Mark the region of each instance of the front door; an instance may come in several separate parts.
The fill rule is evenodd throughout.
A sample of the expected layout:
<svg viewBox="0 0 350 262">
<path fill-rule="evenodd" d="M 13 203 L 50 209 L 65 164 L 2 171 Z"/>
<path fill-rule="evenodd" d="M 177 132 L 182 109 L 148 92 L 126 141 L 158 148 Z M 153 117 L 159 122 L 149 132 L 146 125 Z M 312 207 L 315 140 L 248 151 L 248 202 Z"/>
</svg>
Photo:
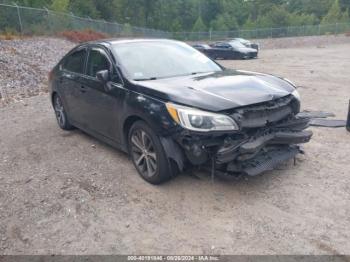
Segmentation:
<svg viewBox="0 0 350 262">
<path fill-rule="evenodd" d="M 93 131 L 117 142 L 119 142 L 118 131 L 119 110 L 121 93 L 123 91 L 123 87 L 118 81 L 117 73 L 113 67 L 110 58 L 102 48 L 95 47 L 90 49 L 87 62 L 86 73 L 83 81 L 83 85 L 85 90 L 84 97 L 84 110 L 85 108 L 84 119 L 87 119 L 88 128 Z M 109 82 L 105 83 L 97 79 L 96 74 L 102 70 L 108 70 L 111 78 Z M 105 88 L 107 84 L 111 88 Z"/>
</svg>

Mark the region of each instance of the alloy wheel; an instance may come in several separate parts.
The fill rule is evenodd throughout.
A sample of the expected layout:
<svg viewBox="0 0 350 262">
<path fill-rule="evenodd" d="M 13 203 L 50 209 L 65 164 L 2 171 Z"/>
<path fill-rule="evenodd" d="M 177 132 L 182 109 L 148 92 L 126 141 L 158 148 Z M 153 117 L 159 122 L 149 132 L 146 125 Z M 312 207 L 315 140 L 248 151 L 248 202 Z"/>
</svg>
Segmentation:
<svg viewBox="0 0 350 262">
<path fill-rule="evenodd" d="M 151 177 L 155 175 L 157 171 L 157 156 L 153 142 L 149 135 L 145 131 L 141 129 L 137 129 L 132 133 L 131 138 L 131 151 L 134 163 L 140 172 L 146 177 Z"/>
<path fill-rule="evenodd" d="M 57 121 L 60 126 L 63 127 L 65 124 L 66 119 L 65 118 L 64 109 L 61 100 L 57 95 L 55 98 L 54 108 Z"/>
</svg>

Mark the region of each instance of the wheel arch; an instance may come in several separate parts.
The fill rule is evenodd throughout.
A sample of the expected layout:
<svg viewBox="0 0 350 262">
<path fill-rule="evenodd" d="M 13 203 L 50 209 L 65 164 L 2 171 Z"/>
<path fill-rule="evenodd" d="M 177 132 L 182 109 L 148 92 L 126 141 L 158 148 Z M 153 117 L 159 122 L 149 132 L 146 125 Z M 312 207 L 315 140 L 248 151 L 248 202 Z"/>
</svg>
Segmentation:
<svg viewBox="0 0 350 262">
<path fill-rule="evenodd" d="M 173 139 L 169 137 L 165 137 L 161 135 L 160 136 L 160 140 L 163 146 L 165 152 L 167 156 L 169 163 L 172 162 L 177 165 L 177 168 L 181 171 L 183 171 L 185 163 L 185 157 L 179 145 L 173 141 Z M 123 125 L 123 136 L 125 151 L 129 153 L 128 137 L 129 131 L 133 124 L 138 121 L 144 121 L 147 125 L 152 126 L 147 120 L 138 115 L 130 115 L 124 120 Z"/>
<path fill-rule="evenodd" d="M 128 137 L 129 131 L 132 125 L 137 121 L 143 121 L 147 123 L 147 121 L 141 117 L 137 115 L 130 115 L 124 120 L 123 124 L 122 133 L 125 149 L 128 153 Z"/>
<path fill-rule="evenodd" d="M 55 91 L 54 90 L 51 94 L 50 98 L 52 106 L 54 103 L 54 99 L 56 95 L 57 95 L 59 94 Z"/>
</svg>

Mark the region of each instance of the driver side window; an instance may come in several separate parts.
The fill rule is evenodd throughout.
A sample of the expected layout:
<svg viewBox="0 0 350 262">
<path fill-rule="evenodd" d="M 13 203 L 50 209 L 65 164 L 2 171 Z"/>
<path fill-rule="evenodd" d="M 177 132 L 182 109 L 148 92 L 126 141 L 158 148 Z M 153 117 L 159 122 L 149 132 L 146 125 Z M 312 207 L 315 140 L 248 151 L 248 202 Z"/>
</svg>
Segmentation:
<svg viewBox="0 0 350 262">
<path fill-rule="evenodd" d="M 87 68 L 87 75 L 91 76 L 92 77 L 96 77 L 96 73 L 99 71 L 103 70 L 107 70 L 110 71 L 111 66 L 109 61 L 105 55 L 100 51 L 95 49 L 92 49 L 89 54 Z"/>
</svg>

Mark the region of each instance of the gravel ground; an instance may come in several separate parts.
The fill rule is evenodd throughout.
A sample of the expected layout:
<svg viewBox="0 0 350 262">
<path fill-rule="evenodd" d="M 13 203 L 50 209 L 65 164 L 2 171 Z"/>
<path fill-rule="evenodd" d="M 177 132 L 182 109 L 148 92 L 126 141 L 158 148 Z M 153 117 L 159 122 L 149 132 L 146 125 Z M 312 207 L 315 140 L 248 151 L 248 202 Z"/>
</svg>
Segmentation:
<svg viewBox="0 0 350 262">
<path fill-rule="evenodd" d="M 61 57 L 71 49 L 75 45 L 68 41 L 60 39 L 36 37 L 37 38 L 29 38 L 14 40 L 0 40 L 0 104 L 10 103 L 15 100 L 19 100 L 25 97 L 29 97 L 47 91 L 47 79 L 49 70 L 55 66 Z"/>
<path fill-rule="evenodd" d="M 269 39 L 253 40 L 254 42 L 258 42 L 261 46 L 262 49 L 279 49 L 283 48 L 316 47 L 322 47 L 331 45 L 342 44 L 350 44 L 350 37 L 343 35 L 330 35 L 328 36 L 318 36 L 286 38 L 274 38 Z"/>
<path fill-rule="evenodd" d="M 235 181 L 211 180 L 208 174 L 198 171 L 184 174 L 161 186 L 153 186 L 146 183 L 139 177 L 126 155 L 103 144 L 77 130 L 69 133 L 58 129 L 47 95 L 40 95 L 0 108 L 0 254 L 114 254 L 118 253 L 169 254 L 350 254 L 350 161 L 350 133 L 344 129 L 312 128 L 315 134 L 312 141 L 305 146 L 306 154 L 298 157 L 296 167 L 290 161 L 276 170 L 257 177 Z M 225 66 L 249 70 L 268 72 L 287 77 L 299 85 L 305 109 L 332 111 L 340 118 L 345 119 L 350 93 L 350 52 L 350 44 L 327 45 L 323 48 L 310 47 L 294 49 L 289 48 L 262 51 L 260 59 L 245 61 L 221 61 Z"/>
</svg>

